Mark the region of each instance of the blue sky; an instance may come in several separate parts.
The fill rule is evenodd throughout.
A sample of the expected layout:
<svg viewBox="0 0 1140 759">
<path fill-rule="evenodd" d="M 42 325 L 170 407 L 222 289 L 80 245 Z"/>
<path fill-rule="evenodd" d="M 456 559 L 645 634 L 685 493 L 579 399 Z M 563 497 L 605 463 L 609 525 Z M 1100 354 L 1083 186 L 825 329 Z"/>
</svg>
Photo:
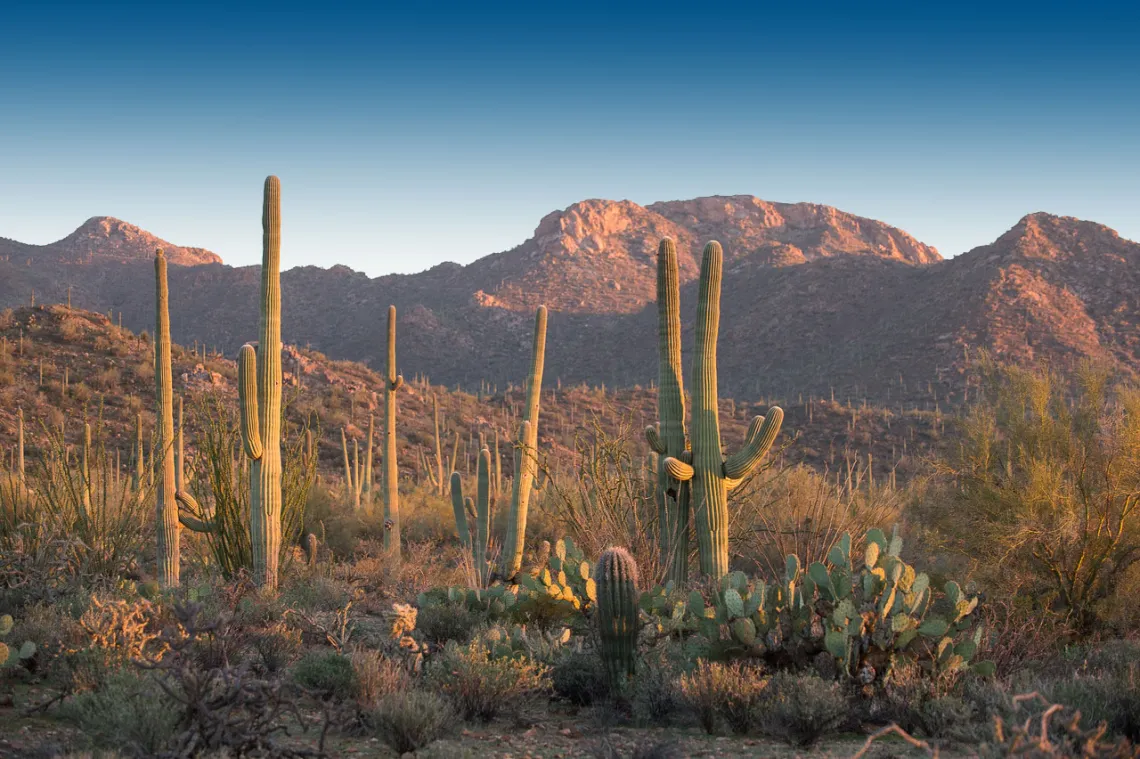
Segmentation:
<svg viewBox="0 0 1140 759">
<path fill-rule="evenodd" d="M 582 199 L 600 197 L 645 203 L 714 194 L 752 194 L 771 201 L 823 203 L 899 226 L 949 256 L 991 241 L 1029 212 L 1043 211 L 1100 221 L 1140 241 L 1140 26 L 1136 12 L 1121 8 L 1007 4 L 998 12 L 982 4 L 768 8 L 762 4 L 606 5 L 579 3 L 460 8 L 437 2 L 402 3 L 400 9 L 328 2 L 295 12 L 247 4 L 238 10 L 203 5 L 109 3 L 5 6 L 0 32 L 0 235 L 38 244 L 61 238 L 92 215 L 121 217 L 175 243 L 210 248 L 234 264 L 255 263 L 260 255 L 260 188 L 267 173 L 283 179 L 284 266 L 343 263 L 373 275 L 421 270 L 444 260 L 467 261 L 523 242 L 543 215 Z"/>
</svg>

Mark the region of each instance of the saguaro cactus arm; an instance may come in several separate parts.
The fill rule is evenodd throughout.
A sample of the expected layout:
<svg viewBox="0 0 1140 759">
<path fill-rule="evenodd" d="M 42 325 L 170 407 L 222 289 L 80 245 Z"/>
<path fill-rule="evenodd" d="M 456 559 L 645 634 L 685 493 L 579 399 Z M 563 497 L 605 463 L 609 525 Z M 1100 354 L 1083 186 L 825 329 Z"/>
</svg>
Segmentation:
<svg viewBox="0 0 1140 759">
<path fill-rule="evenodd" d="M 262 457 L 263 450 L 259 420 L 259 408 L 257 384 L 257 363 L 256 352 L 252 345 L 246 344 L 239 350 L 238 365 L 238 382 L 241 434 L 244 449 L 248 459 L 257 460 Z"/>
<path fill-rule="evenodd" d="M 457 472 L 453 472 L 450 479 L 450 493 L 459 537 L 464 546 L 468 546 L 472 543 L 469 530 L 462 488 L 461 475 Z"/>
<path fill-rule="evenodd" d="M 781 427 L 784 414 L 780 407 L 772 407 L 766 416 L 758 416 L 753 419 L 744 446 L 735 454 L 728 457 L 724 466 L 725 477 L 731 480 L 739 480 L 748 475 L 770 449 Z"/>
<path fill-rule="evenodd" d="M 193 495 L 185 491 L 177 491 L 175 496 L 178 503 L 185 511 L 180 511 L 178 515 L 179 522 L 185 527 L 195 532 L 206 533 L 214 532 L 218 529 L 216 523 L 213 519 L 205 520 L 196 517 L 191 514 L 201 514 L 203 511 Z"/>
<path fill-rule="evenodd" d="M 661 438 L 658 426 L 648 426 L 645 430 L 645 436 L 650 449 L 655 453 L 661 455 L 666 454 L 667 450 L 664 442 Z"/>
<path fill-rule="evenodd" d="M 669 478 L 682 482 L 693 480 L 694 470 L 692 465 L 674 457 L 666 457 L 661 463 L 665 471 Z"/>
</svg>

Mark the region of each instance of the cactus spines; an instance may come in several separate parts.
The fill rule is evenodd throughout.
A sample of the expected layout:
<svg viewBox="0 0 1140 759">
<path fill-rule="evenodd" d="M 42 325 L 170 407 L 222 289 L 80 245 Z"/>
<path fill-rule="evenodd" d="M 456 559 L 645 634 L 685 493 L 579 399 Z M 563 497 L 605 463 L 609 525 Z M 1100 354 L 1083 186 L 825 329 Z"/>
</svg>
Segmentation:
<svg viewBox="0 0 1140 759">
<path fill-rule="evenodd" d="M 400 556 L 400 527 L 398 477 L 398 467 L 396 455 L 396 394 L 403 383 L 403 376 L 396 374 L 396 307 L 390 304 L 388 311 L 387 324 L 387 343 L 385 375 L 385 421 L 384 486 L 384 515 L 385 519 L 384 546 L 398 557 Z"/>
<path fill-rule="evenodd" d="M 261 310 L 258 348 L 245 344 L 239 354 L 239 398 L 241 409 L 243 446 L 250 461 L 250 529 L 253 578 L 256 584 L 271 590 L 276 589 L 281 538 L 282 482 L 281 443 L 281 397 L 282 393 L 280 267 L 280 180 L 271 175 L 265 181 L 263 212 L 263 253 L 261 287 Z"/>
<path fill-rule="evenodd" d="M 530 495 L 537 471 L 537 435 L 541 388 L 544 365 L 547 321 L 547 310 L 545 306 L 539 306 L 536 311 L 532 351 L 532 362 L 527 382 L 526 417 L 521 426 L 516 461 L 521 465 L 515 469 L 511 508 L 508 515 L 501 570 L 504 578 L 512 578 L 521 568 L 523 555 Z"/>
<path fill-rule="evenodd" d="M 156 530 L 158 581 L 165 587 L 178 587 L 180 574 L 180 538 L 175 476 L 172 371 L 167 264 L 162 250 L 158 249 L 155 256 L 156 290 L 155 368 L 156 396 L 156 453 L 160 458 L 157 463 L 158 477 L 156 492 Z M 141 466 L 141 420 L 139 431 L 139 457 Z"/>
<path fill-rule="evenodd" d="M 666 239 L 659 244 L 657 281 L 659 364 L 658 387 L 658 406 L 659 426 L 646 429 L 647 438 L 653 451 L 659 454 L 657 496 L 662 564 L 667 568 L 667 578 L 681 587 L 686 580 L 689 550 L 688 535 L 690 516 L 690 482 L 673 477 L 666 463 L 666 457 L 680 458 L 685 454 L 688 446 L 686 434 L 684 401 L 682 387 L 681 327 L 678 265 L 674 241 Z"/>
<path fill-rule="evenodd" d="M 623 548 L 617 547 L 605 550 L 599 558 L 594 575 L 596 585 L 599 634 L 601 641 L 600 651 L 612 682 L 618 684 L 628 675 L 634 674 L 636 665 L 636 647 L 639 628 L 638 605 L 638 568 L 632 556 Z"/>
<path fill-rule="evenodd" d="M 703 250 L 700 274 L 692 386 L 693 418 L 691 453 L 666 457 L 664 466 L 671 477 L 681 481 L 691 480 L 701 573 L 716 580 L 728 573 L 728 515 L 727 492 L 749 474 L 769 449 L 779 430 L 783 416 L 782 409 L 773 406 L 767 415 L 753 419 L 744 448 L 726 459 L 723 455 L 719 427 L 716 351 L 719 328 L 723 252 L 719 243 L 711 240 Z"/>
</svg>

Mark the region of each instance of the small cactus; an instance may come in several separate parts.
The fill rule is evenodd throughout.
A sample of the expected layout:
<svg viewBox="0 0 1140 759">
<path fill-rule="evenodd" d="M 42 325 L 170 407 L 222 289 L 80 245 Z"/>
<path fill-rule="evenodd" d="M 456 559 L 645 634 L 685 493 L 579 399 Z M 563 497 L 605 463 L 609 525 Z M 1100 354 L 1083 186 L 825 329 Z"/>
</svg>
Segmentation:
<svg viewBox="0 0 1140 759">
<path fill-rule="evenodd" d="M 600 652 L 612 682 L 617 686 L 626 676 L 634 674 L 636 667 L 636 647 L 639 630 L 638 590 L 638 568 L 632 556 L 623 548 L 610 548 L 603 552 L 598 561 L 595 576 L 598 612 L 597 617 L 601 642 Z"/>
</svg>

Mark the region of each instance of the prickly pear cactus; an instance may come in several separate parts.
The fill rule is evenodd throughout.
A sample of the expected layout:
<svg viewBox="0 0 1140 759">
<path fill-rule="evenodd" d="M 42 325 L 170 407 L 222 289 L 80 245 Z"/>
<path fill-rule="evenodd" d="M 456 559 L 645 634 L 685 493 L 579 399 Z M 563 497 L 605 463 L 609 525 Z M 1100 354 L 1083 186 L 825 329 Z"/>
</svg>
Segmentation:
<svg viewBox="0 0 1140 759">
<path fill-rule="evenodd" d="M 18 646 L 10 646 L 5 640 L 14 628 L 14 619 L 8 614 L 0 616 L 0 668 L 13 665 L 30 660 L 35 654 L 37 649 L 34 642 L 26 641 Z"/>
</svg>

